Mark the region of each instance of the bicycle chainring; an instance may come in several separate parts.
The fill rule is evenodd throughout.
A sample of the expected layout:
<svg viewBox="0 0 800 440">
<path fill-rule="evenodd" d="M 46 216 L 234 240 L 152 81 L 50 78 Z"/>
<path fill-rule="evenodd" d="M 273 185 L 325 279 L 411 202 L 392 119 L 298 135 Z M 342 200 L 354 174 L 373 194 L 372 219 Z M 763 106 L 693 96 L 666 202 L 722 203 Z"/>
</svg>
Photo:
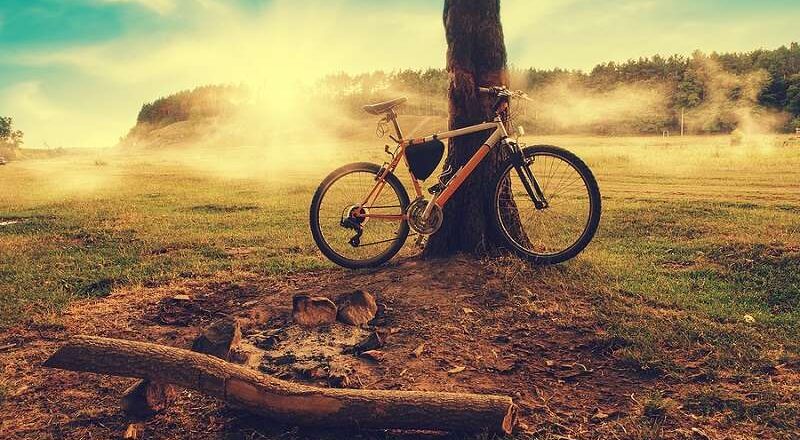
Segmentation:
<svg viewBox="0 0 800 440">
<path fill-rule="evenodd" d="M 424 235 L 431 235 L 438 231 L 442 224 L 443 220 L 443 214 L 442 210 L 438 205 L 434 205 L 427 220 L 423 220 L 423 215 L 430 201 L 420 198 L 411 203 L 407 210 L 408 223 L 410 228 L 417 233 Z"/>
</svg>

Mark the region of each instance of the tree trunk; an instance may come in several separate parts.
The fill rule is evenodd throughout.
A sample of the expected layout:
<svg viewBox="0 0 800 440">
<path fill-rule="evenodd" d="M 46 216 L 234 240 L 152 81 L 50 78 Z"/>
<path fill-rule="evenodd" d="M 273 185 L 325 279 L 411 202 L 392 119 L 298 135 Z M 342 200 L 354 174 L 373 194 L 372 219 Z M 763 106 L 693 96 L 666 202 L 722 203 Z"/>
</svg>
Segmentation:
<svg viewBox="0 0 800 440">
<path fill-rule="evenodd" d="M 445 0 L 444 11 L 444 23 L 448 45 L 447 66 L 449 77 L 449 129 L 456 129 L 490 120 L 495 116 L 492 112 L 493 98 L 476 94 L 478 86 L 507 85 L 506 54 L 500 16 L 499 0 Z M 489 154 L 453 196 L 444 209 L 444 222 L 440 230 L 432 236 L 425 250 L 425 256 L 445 256 L 460 252 L 481 253 L 495 248 L 495 239 L 490 235 L 491 209 L 488 202 L 493 193 L 491 182 L 504 158 L 503 150 L 497 148 Z M 491 132 L 487 131 L 449 140 L 448 155 L 444 168 L 451 167 L 455 171 L 462 167 L 483 144 Z"/>
<path fill-rule="evenodd" d="M 197 390 L 224 400 L 234 405 L 281 422 L 303 426 L 360 428 L 365 429 L 397 429 L 472 432 L 487 431 L 510 434 L 515 423 L 516 409 L 510 397 L 487 395 L 428 392 L 333 389 L 318 388 L 286 382 L 210 356 L 189 351 L 155 344 L 77 335 L 45 362 L 46 367 L 141 378 L 162 383 L 168 383 Z"/>
</svg>

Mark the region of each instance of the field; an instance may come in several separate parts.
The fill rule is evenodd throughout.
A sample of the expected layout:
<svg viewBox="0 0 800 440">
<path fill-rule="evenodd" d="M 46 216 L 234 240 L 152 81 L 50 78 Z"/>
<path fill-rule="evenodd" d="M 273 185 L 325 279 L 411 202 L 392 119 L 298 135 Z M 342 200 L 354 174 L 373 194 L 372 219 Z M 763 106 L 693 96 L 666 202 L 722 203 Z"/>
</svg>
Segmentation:
<svg viewBox="0 0 800 440">
<path fill-rule="evenodd" d="M 122 423 L 114 408 L 85 413 L 78 408 L 53 409 L 44 399 L 46 376 L 40 369 L 19 363 L 40 362 L 58 341 L 77 331 L 151 339 L 133 332 L 142 319 L 137 301 L 158 301 L 176 291 L 210 292 L 222 285 L 241 285 L 248 298 L 262 293 L 281 298 L 298 289 L 321 290 L 360 283 L 381 287 L 385 277 L 449 267 L 478 284 L 462 283 L 403 298 L 383 292 L 396 308 L 425 315 L 427 305 L 444 307 L 453 298 L 476 297 L 469 310 L 508 310 L 508 314 L 471 318 L 474 330 L 508 320 L 530 320 L 528 349 L 542 344 L 550 350 L 544 360 L 527 352 L 524 363 L 563 362 L 558 356 L 586 358 L 597 364 L 582 403 L 570 402 L 569 393 L 581 386 L 538 372 L 515 372 L 509 379 L 522 403 L 522 419 L 530 436 L 547 438 L 793 438 L 800 429 L 800 405 L 796 400 L 800 382 L 800 140 L 769 136 L 736 140 L 730 137 L 600 138 L 562 136 L 525 139 L 530 143 L 558 144 L 579 154 L 595 172 L 603 195 L 603 216 L 596 240 L 578 259 L 555 268 L 531 268 L 511 259 L 445 262 L 417 262 L 410 242 L 397 262 L 384 270 L 349 274 L 322 259 L 308 233 L 307 208 L 316 184 L 337 165 L 356 160 L 384 161 L 380 142 L 364 142 L 362 147 L 292 145 L 273 153 L 248 148 L 227 152 L 159 153 L 98 152 L 22 161 L 0 167 L 0 348 L 0 410 L 39 415 L 49 411 L 59 429 L 44 428 L 31 417 L 10 418 L 0 415 L 0 430 L 21 438 L 77 438 L 81 435 L 109 435 Z M 211 403 L 194 424 L 200 438 L 268 438 L 283 436 L 249 423 L 226 424 L 220 420 L 236 417 Z M 443 375 L 439 388 L 513 393 L 500 387 L 504 378 L 461 380 Z M 170 420 L 162 419 L 152 438 L 169 435 L 193 417 L 187 408 Z M 189 336 L 185 330 L 165 330 L 154 338 L 169 343 Z M 403 382 L 403 388 L 437 389 L 437 381 Z M 467 356 L 443 342 L 438 356 Z M 432 327 L 426 337 L 435 345 L 448 336 Z M 91 402 L 95 391 L 84 389 L 69 399 Z M 64 387 L 79 376 L 64 374 L 57 382 Z M 583 343 L 566 350 L 571 335 Z M 110 390 L 124 389 L 123 382 L 112 382 Z M 431 364 L 422 367 L 438 372 L 443 365 Z M 389 386 L 376 375 L 374 387 Z M 219 432 L 237 431 L 230 437 Z"/>
</svg>

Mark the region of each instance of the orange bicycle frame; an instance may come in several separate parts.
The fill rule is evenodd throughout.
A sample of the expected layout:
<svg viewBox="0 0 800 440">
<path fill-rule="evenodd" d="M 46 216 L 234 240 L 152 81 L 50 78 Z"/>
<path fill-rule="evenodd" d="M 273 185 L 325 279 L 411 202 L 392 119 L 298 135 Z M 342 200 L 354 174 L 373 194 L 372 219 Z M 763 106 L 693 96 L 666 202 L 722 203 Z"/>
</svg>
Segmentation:
<svg viewBox="0 0 800 440">
<path fill-rule="evenodd" d="M 462 136 L 482 131 L 495 129 L 486 141 L 470 159 L 449 181 L 442 192 L 434 196 L 432 203 L 442 208 L 491 150 L 503 139 L 508 137 L 503 121 L 498 117 L 493 121 L 431 135 L 426 137 L 404 140 L 394 112 L 390 111 L 387 115 L 387 119 L 392 121 L 398 137 L 397 139 L 391 138 L 398 142 L 392 161 L 383 167 L 381 174 L 377 176 L 375 185 L 360 206 L 367 208 L 367 212 L 359 215 L 359 217 L 388 220 L 406 220 L 406 214 L 372 214 L 368 212 L 370 205 L 376 201 L 385 185 L 387 176 L 395 171 L 401 160 L 404 161 L 409 173 L 416 197 L 419 198 L 423 195 L 420 183 L 410 170 L 405 154 L 408 147 L 414 145 L 435 140 L 440 140 Z"/>
</svg>

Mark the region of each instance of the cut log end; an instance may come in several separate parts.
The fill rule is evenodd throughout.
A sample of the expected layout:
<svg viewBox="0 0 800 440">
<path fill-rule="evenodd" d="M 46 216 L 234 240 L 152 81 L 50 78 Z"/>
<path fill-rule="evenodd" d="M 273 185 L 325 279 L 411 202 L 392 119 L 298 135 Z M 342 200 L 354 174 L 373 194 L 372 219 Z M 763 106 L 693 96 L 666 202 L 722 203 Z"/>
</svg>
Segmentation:
<svg viewBox="0 0 800 440">
<path fill-rule="evenodd" d="M 508 435 L 512 434 L 514 428 L 517 424 L 518 408 L 515 404 L 511 403 L 509 407 L 505 417 L 503 419 L 501 426 L 501 430 L 504 434 Z"/>
<path fill-rule="evenodd" d="M 127 389 L 123 394 L 121 401 L 121 407 L 124 413 L 130 417 L 137 418 L 149 418 L 156 414 L 165 410 L 177 397 L 177 392 L 173 386 L 168 384 L 164 384 L 147 380 L 139 380 Z"/>
</svg>

